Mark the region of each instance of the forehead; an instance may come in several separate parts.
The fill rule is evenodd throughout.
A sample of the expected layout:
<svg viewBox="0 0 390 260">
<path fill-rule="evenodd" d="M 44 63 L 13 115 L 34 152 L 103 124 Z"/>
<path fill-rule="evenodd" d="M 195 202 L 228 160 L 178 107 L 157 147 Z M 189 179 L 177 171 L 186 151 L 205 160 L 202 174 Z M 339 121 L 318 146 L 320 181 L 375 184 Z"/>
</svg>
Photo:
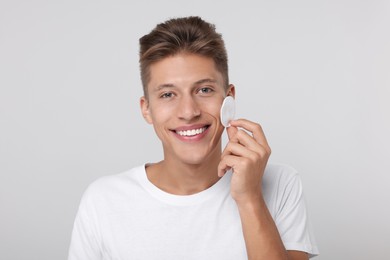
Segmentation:
<svg viewBox="0 0 390 260">
<path fill-rule="evenodd" d="M 187 54 L 183 53 L 168 57 L 154 63 L 150 67 L 150 80 L 147 88 L 155 88 L 163 84 L 169 84 L 178 86 L 192 84 L 204 79 L 209 79 L 213 81 L 217 84 L 223 84 L 223 79 L 222 75 L 216 68 L 214 60 L 211 58 L 193 54 Z"/>
</svg>

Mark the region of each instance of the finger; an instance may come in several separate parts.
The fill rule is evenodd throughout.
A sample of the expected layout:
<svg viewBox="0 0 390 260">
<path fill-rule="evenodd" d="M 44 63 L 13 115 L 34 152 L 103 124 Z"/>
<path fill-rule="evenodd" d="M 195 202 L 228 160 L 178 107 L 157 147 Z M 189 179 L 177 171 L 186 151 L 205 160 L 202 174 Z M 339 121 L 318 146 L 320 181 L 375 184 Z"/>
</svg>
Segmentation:
<svg viewBox="0 0 390 260">
<path fill-rule="evenodd" d="M 262 144 L 266 147 L 269 147 L 268 143 L 262 128 L 259 124 L 253 122 L 245 119 L 236 119 L 238 120 L 234 120 L 230 121 L 231 126 L 240 127 L 252 133 L 254 138 L 258 143 Z"/>
<path fill-rule="evenodd" d="M 265 147 L 262 147 L 262 144 L 258 143 L 254 138 L 254 137 L 247 132 L 239 129 L 234 137 L 237 141 L 239 143 L 251 150 L 259 153 L 260 154 L 261 154 Z"/>
<path fill-rule="evenodd" d="M 234 137 L 238 131 L 238 128 L 236 127 L 231 126 L 227 128 L 226 129 L 229 141 L 236 142 L 238 141 L 234 139 Z"/>
<path fill-rule="evenodd" d="M 233 154 L 237 156 L 243 156 L 243 157 L 247 156 L 248 152 L 253 152 L 259 155 L 259 157 L 265 157 L 269 156 L 269 154 L 268 149 L 255 141 L 252 136 L 251 136 L 243 130 L 239 130 L 234 138 L 238 140 L 237 142 L 231 142 L 230 140 L 222 152 L 221 157 L 222 157 L 229 154 Z"/>
<path fill-rule="evenodd" d="M 229 142 L 226 146 L 222 152 L 221 157 L 222 158 L 233 153 L 233 150 L 236 150 L 236 152 L 241 149 L 238 147 L 234 149 L 233 148 L 232 146 L 240 146 L 240 144 L 233 142 Z M 244 151 L 241 151 L 241 155 L 243 152 Z M 239 154 L 235 154 L 236 156 Z M 244 150 L 244 147 L 243 148 Z"/>
<path fill-rule="evenodd" d="M 221 160 L 223 160 L 226 156 L 233 155 L 237 157 L 246 158 L 247 158 L 255 162 L 259 160 L 264 156 L 268 156 L 265 150 L 261 151 L 253 151 L 242 145 L 238 143 L 228 143 L 228 144 L 225 148 L 221 156 Z"/>
<path fill-rule="evenodd" d="M 223 157 L 218 166 L 218 176 L 221 177 L 229 170 L 232 169 L 233 173 L 238 174 L 242 173 L 241 172 L 241 171 L 246 172 L 244 171 L 248 170 L 248 166 L 252 165 L 253 161 L 249 158 L 240 157 L 233 155 L 228 155 L 224 157 Z"/>
<path fill-rule="evenodd" d="M 224 156 L 224 157 L 220 162 L 218 166 L 218 176 L 221 177 L 228 171 L 233 168 L 239 163 L 239 157 L 232 155 L 226 155 L 228 156 Z"/>
</svg>

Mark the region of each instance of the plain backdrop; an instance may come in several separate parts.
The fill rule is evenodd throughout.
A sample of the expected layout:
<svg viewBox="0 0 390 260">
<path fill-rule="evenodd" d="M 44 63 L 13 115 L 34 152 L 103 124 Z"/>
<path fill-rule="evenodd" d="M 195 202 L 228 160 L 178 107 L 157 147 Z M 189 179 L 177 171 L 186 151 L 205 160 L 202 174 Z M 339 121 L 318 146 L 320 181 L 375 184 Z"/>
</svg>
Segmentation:
<svg viewBox="0 0 390 260">
<path fill-rule="evenodd" d="M 230 79 L 236 86 L 237 115 L 261 123 L 273 150 L 270 161 L 290 164 L 300 172 L 311 219 L 321 255 L 316 259 L 388 259 L 390 227 L 390 115 L 390 1 L 243 1 L 154 1 L 80 0 L 76 1 L 0 0 L 0 259 L 9 260 L 35 259 L 42 260 L 66 259 L 73 222 L 81 196 L 89 183 L 103 175 L 115 174 L 146 162 L 162 160 L 161 146 L 152 128 L 141 117 L 138 98 L 142 95 L 138 64 L 138 39 L 159 23 L 170 18 L 197 14 L 217 26 L 217 30 L 223 34 L 229 54 Z"/>
</svg>

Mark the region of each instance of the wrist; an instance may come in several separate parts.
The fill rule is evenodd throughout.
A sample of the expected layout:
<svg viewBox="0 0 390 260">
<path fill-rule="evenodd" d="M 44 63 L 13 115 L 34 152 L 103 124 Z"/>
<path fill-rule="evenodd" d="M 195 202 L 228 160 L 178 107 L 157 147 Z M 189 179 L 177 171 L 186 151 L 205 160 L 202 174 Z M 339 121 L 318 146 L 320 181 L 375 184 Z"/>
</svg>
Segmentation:
<svg viewBox="0 0 390 260">
<path fill-rule="evenodd" d="M 263 197 L 261 192 L 258 192 L 260 193 L 245 196 L 239 197 L 241 198 L 236 198 L 235 200 L 239 210 L 242 211 L 242 210 L 249 211 L 258 211 L 258 210 L 263 208 L 266 205 Z"/>
</svg>

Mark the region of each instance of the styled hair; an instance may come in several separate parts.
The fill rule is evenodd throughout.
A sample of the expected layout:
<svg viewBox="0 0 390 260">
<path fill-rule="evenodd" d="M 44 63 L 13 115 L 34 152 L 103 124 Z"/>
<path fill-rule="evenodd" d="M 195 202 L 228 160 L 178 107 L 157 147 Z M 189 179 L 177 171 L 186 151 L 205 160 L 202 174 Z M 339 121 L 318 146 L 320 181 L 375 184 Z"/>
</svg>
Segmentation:
<svg viewBox="0 0 390 260">
<path fill-rule="evenodd" d="M 147 86 L 150 80 L 150 66 L 154 63 L 171 56 L 182 53 L 196 54 L 213 59 L 217 70 L 222 74 L 225 89 L 227 89 L 229 83 L 228 76 L 228 60 L 225 45 L 221 34 L 217 33 L 215 29 L 215 25 L 209 23 L 196 16 L 177 18 L 168 20 L 163 23 L 158 24 L 150 33 L 141 37 L 139 41 L 140 45 L 140 68 L 142 85 L 145 97 L 147 98 Z"/>
</svg>

